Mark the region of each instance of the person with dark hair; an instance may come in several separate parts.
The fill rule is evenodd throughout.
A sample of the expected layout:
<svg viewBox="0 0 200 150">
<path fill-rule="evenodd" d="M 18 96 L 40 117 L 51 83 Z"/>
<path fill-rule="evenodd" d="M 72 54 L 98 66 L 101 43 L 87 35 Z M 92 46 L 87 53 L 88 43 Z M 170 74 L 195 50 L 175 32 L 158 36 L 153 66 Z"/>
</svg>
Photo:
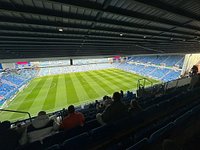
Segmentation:
<svg viewBox="0 0 200 150">
<path fill-rule="evenodd" d="M 198 87 L 200 86 L 200 74 L 198 74 L 198 67 L 194 65 L 191 70 L 191 74 L 190 75 L 191 79 L 190 84 L 188 88 L 188 90 L 192 90 L 193 88 Z"/>
<path fill-rule="evenodd" d="M 96 116 L 98 122 L 103 125 L 109 122 L 119 119 L 122 115 L 126 113 L 126 109 L 125 105 L 121 102 L 121 94 L 119 92 L 115 92 L 113 95 L 112 100 L 113 98 L 113 103 L 107 107 L 106 108 L 101 115 L 101 113 L 98 113 Z"/>
<path fill-rule="evenodd" d="M 103 105 L 106 107 L 110 105 L 111 103 L 112 105 L 112 101 L 111 97 L 110 97 L 106 95 L 106 96 L 103 97 Z"/>
<path fill-rule="evenodd" d="M 121 96 L 123 99 L 124 95 L 124 93 L 121 89 L 120 91 Z"/>
<path fill-rule="evenodd" d="M 100 102 L 97 100 L 95 100 L 95 108 L 98 109 L 100 105 Z"/>
<path fill-rule="evenodd" d="M 191 69 L 191 74 L 190 75 L 192 76 L 198 74 L 198 68 L 195 64 Z"/>
<path fill-rule="evenodd" d="M 5 150 L 12 150 L 16 149 L 16 148 L 19 144 L 20 134 L 18 134 L 18 132 L 10 128 L 11 124 L 9 121 L 5 121 L 1 123 L 0 126 L 0 149 Z"/>
<path fill-rule="evenodd" d="M 131 113 L 135 113 L 143 111 L 142 110 L 141 106 L 139 105 L 137 100 L 133 100 L 130 102 L 129 111 Z"/>
<path fill-rule="evenodd" d="M 71 104 L 68 108 L 68 115 L 65 117 L 60 125 L 60 128 L 66 130 L 68 130 L 79 126 L 83 126 L 84 124 L 85 118 L 83 114 L 79 112 L 77 112 L 75 111 L 75 107 L 72 105 Z"/>
</svg>

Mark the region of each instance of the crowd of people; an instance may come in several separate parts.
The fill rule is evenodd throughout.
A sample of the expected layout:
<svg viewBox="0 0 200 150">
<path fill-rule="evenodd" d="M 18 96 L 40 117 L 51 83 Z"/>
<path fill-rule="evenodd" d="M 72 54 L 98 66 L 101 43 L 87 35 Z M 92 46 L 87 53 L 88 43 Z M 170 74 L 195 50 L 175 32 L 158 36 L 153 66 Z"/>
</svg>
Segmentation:
<svg viewBox="0 0 200 150">
<path fill-rule="evenodd" d="M 54 134 L 60 131 L 67 131 L 73 129 L 77 127 L 83 127 L 85 122 L 85 117 L 83 113 L 76 111 L 74 105 L 69 105 L 64 117 L 61 120 L 54 116 L 49 117 L 45 111 L 40 111 L 37 116 L 37 117 L 32 120 L 29 124 L 21 125 L 23 124 L 18 124 L 13 128 L 8 120 L 0 123 L 0 144 L 2 149 L 8 150 L 15 149 L 17 146 L 22 145 L 36 141 L 42 141 L 46 137 Z M 130 105 L 126 105 L 121 101 L 124 95 L 122 90 L 119 92 L 115 92 L 112 97 L 106 96 L 103 97 L 102 101 L 95 100 L 94 105 L 97 111 L 96 118 L 98 122 L 102 125 L 106 124 L 121 118 L 122 116 L 127 114 L 128 112 L 133 113 L 131 112 L 141 111 L 142 109 L 138 104 L 136 100 L 131 101 Z"/>
</svg>

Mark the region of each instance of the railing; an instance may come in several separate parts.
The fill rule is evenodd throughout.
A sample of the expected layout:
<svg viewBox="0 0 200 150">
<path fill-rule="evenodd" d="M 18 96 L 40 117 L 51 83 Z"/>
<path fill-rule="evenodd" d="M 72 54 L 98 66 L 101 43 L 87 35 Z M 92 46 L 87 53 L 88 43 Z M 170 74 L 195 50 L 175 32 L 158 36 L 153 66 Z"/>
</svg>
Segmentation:
<svg viewBox="0 0 200 150">
<path fill-rule="evenodd" d="M 17 113 L 28 114 L 30 122 L 32 122 L 31 116 L 29 112 L 22 111 L 18 111 L 5 109 L 0 109 L 0 111 L 12 112 Z"/>
<path fill-rule="evenodd" d="M 152 82 L 146 78 L 143 78 L 138 80 L 137 89 L 137 97 L 140 97 L 147 96 L 147 92 L 146 94 L 147 90 L 146 92 L 147 87 L 148 85 L 148 87 L 152 87 L 153 83 L 154 82 Z M 147 86 L 146 85 L 147 83 Z"/>
<path fill-rule="evenodd" d="M 145 88 L 146 84 L 146 83 L 150 83 L 151 84 L 147 86 L 152 86 L 153 84 L 154 83 L 146 78 L 143 78 L 138 80 L 137 89 L 144 88 Z"/>
</svg>

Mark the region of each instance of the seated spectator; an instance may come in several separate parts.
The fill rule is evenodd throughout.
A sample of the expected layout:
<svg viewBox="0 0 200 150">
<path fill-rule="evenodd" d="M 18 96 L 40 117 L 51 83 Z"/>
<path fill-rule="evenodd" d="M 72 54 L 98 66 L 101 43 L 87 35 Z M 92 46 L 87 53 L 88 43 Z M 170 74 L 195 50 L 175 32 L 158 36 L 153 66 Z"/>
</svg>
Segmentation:
<svg viewBox="0 0 200 150">
<path fill-rule="evenodd" d="M 118 119 L 123 115 L 124 115 L 126 111 L 126 107 L 125 106 L 121 101 L 121 94 L 119 92 L 115 92 L 113 95 L 113 103 L 107 107 L 106 108 L 103 112 L 104 113 L 98 113 L 96 116 L 98 122 L 103 125 L 107 123 Z"/>
<path fill-rule="evenodd" d="M 37 114 L 39 115 L 32 121 L 32 124 L 27 127 L 27 132 L 28 140 L 29 142 L 33 142 L 35 141 L 44 139 L 46 137 L 55 133 L 55 131 L 57 131 L 59 126 L 58 125 L 56 121 L 52 119 L 50 119 L 48 115 L 47 115 L 45 111 L 41 111 Z"/>
<path fill-rule="evenodd" d="M 132 92 L 128 91 L 127 92 L 127 99 L 129 99 L 129 100 L 133 98 L 134 96 Z"/>
<path fill-rule="evenodd" d="M 142 108 L 141 107 L 136 100 L 132 100 L 130 103 L 129 110 L 127 110 L 131 113 L 137 113 L 142 111 Z"/>
<path fill-rule="evenodd" d="M 195 74 L 197 75 L 193 75 L 191 78 L 190 84 L 188 88 L 188 90 L 192 90 L 192 89 L 200 86 L 200 82 L 199 84 L 200 80 L 200 74 Z"/>
<path fill-rule="evenodd" d="M 97 100 L 95 100 L 95 107 L 96 109 L 99 108 L 100 104 L 101 103 Z"/>
<path fill-rule="evenodd" d="M 95 108 L 97 109 L 97 112 L 103 112 L 105 109 L 106 108 L 104 104 L 103 103 L 99 103 L 101 104 L 97 106 L 99 107 Z"/>
<path fill-rule="evenodd" d="M 97 100 L 95 102 L 95 107 L 97 111 L 98 112 L 102 112 L 105 108 L 105 106 Z"/>
<path fill-rule="evenodd" d="M 68 130 L 79 126 L 83 126 L 84 124 L 85 119 L 83 114 L 79 112 L 76 112 L 74 106 L 72 105 L 71 104 L 68 108 L 68 113 L 69 113 L 63 120 L 60 126 L 61 129 Z"/>
<path fill-rule="evenodd" d="M 23 145 L 27 143 L 26 130 L 26 125 L 24 125 L 24 126 L 19 123 L 15 126 L 17 127 L 15 128 L 18 133 L 19 134 L 21 138 L 19 140 L 19 144 L 22 145 Z"/>
<path fill-rule="evenodd" d="M 9 121 L 5 121 L 1 123 L 0 126 L 0 149 L 5 150 L 12 150 L 17 149 L 15 148 L 19 145 L 19 141 L 18 141 L 20 137 L 20 133 L 19 135 L 18 132 L 10 128 L 11 125 Z"/>
<path fill-rule="evenodd" d="M 106 95 L 106 96 L 103 97 L 103 105 L 106 107 L 110 105 L 111 103 L 112 105 L 113 100 L 112 102 L 112 98 Z"/>
<path fill-rule="evenodd" d="M 121 89 L 120 91 L 121 96 L 123 99 L 124 95 L 124 93 Z"/>
<path fill-rule="evenodd" d="M 95 104 L 91 103 L 90 103 L 88 107 L 90 109 L 95 108 Z"/>
</svg>

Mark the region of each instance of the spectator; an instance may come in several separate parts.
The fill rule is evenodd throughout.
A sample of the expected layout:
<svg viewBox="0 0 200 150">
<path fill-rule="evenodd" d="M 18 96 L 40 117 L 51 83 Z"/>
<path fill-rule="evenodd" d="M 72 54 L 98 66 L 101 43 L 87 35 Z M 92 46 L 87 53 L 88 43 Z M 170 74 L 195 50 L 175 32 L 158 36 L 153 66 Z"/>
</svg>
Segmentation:
<svg viewBox="0 0 200 150">
<path fill-rule="evenodd" d="M 197 75 L 193 75 L 191 78 L 190 84 L 188 88 L 188 90 L 191 90 L 195 87 L 199 80 L 199 76 Z"/>
<path fill-rule="evenodd" d="M 97 110 L 100 106 L 100 102 L 97 100 L 95 100 L 95 107 Z"/>
<path fill-rule="evenodd" d="M 108 96 L 104 96 L 103 99 L 103 103 L 105 107 L 110 106 L 108 105 L 112 104 L 112 98 Z"/>
<path fill-rule="evenodd" d="M 143 111 L 142 110 L 141 106 L 137 103 L 139 102 L 135 100 L 132 100 L 130 103 L 129 112 L 131 113 L 135 113 Z"/>
<path fill-rule="evenodd" d="M 19 140 L 19 144 L 22 145 L 26 144 L 28 139 L 27 140 L 26 133 L 26 126 L 21 125 L 23 124 L 18 123 L 16 127 L 16 131 L 17 131 L 21 138 Z"/>
<path fill-rule="evenodd" d="M 11 125 L 9 121 L 5 121 L 1 123 L 0 126 L 0 146 L 2 150 L 12 150 L 17 149 L 15 148 L 19 145 L 19 141 L 18 141 L 20 137 L 20 136 L 17 131 L 14 130 L 10 128 Z"/>
<path fill-rule="evenodd" d="M 127 99 L 131 100 L 134 96 L 132 92 L 128 91 L 127 92 Z"/>
<path fill-rule="evenodd" d="M 41 140 L 50 135 L 55 133 L 55 131 L 57 131 L 59 126 L 58 125 L 56 121 L 52 119 L 50 119 L 48 115 L 47 115 L 45 111 L 41 111 L 37 114 L 39 115 L 32 121 L 32 124 L 27 127 L 27 134 L 29 142 L 33 142 L 39 140 Z"/>
<path fill-rule="evenodd" d="M 123 98 L 124 96 L 124 94 L 122 90 L 120 90 L 121 97 Z"/>
<path fill-rule="evenodd" d="M 74 106 L 72 105 L 71 104 L 68 108 L 68 114 L 69 112 L 68 116 L 66 116 L 63 120 L 63 121 L 60 126 L 61 130 L 62 129 L 68 130 L 79 126 L 83 126 L 84 124 L 85 119 L 83 114 L 79 112 L 76 112 Z"/>
<path fill-rule="evenodd" d="M 95 107 L 97 111 L 98 112 L 102 112 L 105 108 L 105 106 L 97 100 L 95 102 Z"/>
<path fill-rule="evenodd" d="M 112 104 L 107 107 L 106 108 L 101 115 L 101 113 L 98 113 L 96 116 L 98 122 L 103 125 L 107 123 L 115 120 L 120 118 L 126 111 L 126 107 L 125 106 L 121 101 L 121 94 L 119 92 L 115 92 L 113 95 L 113 97 L 112 97 L 114 101 L 113 102 Z"/>
</svg>

